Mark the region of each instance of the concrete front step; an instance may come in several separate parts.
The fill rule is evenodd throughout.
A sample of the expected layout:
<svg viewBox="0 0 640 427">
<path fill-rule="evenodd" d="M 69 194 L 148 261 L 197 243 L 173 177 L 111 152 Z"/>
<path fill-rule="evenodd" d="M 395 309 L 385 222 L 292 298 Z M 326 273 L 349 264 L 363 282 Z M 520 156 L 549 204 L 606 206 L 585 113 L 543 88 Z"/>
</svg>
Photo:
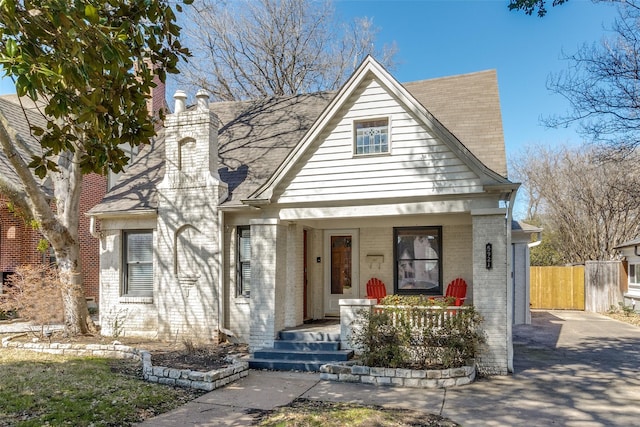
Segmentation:
<svg viewBox="0 0 640 427">
<path fill-rule="evenodd" d="M 315 372 L 319 372 L 321 366 L 326 364 L 326 362 L 312 361 L 281 360 L 254 359 L 248 359 L 250 369 L 263 369 L 283 371 L 296 371 Z"/>
<path fill-rule="evenodd" d="M 323 341 L 340 342 L 340 333 L 335 333 L 319 331 L 314 332 L 304 331 L 299 331 L 292 330 L 288 331 L 279 331 L 279 340 L 298 341 Z"/>
<path fill-rule="evenodd" d="M 274 341 L 274 349 L 283 350 L 315 351 L 334 351 L 339 350 L 340 345 L 340 341 L 301 341 L 279 340 Z"/>
<path fill-rule="evenodd" d="M 283 360 L 310 361 L 316 361 L 325 363 L 335 361 L 348 361 L 353 355 L 353 350 L 340 350 L 328 351 L 318 350 L 314 351 L 302 350 L 289 350 L 267 349 L 261 349 L 254 352 L 253 358 L 258 359 Z"/>
<path fill-rule="evenodd" d="M 353 357 L 353 350 L 340 350 L 340 334 L 335 327 L 328 330 L 292 330 L 280 331 L 273 348 L 257 349 L 248 361 L 250 368 L 256 369 L 307 371 L 319 371 L 321 366 L 328 363 L 346 361 Z"/>
</svg>

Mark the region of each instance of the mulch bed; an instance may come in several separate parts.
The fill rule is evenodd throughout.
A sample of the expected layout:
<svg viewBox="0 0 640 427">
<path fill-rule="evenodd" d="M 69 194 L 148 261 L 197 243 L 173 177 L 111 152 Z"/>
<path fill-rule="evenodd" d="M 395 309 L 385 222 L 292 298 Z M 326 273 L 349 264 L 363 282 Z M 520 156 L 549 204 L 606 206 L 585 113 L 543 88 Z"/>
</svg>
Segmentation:
<svg viewBox="0 0 640 427">
<path fill-rule="evenodd" d="M 180 343 L 122 337 L 116 339 L 99 335 L 87 335 L 67 337 L 61 332 L 55 332 L 49 337 L 41 337 L 39 333 L 31 333 L 15 338 L 16 341 L 29 342 L 54 343 L 89 344 L 95 344 L 108 345 L 116 343 L 148 351 L 151 355 L 153 365 L 179 369 L 186 369 L 205 372 L 230 365 L 233 358 L 240 358 L 249 354 L 247 345 L 224 342 L 216 345 L 188 346 Z M 120 371 L 133 371 L 124 365 L 122 369 L 115 367 Z M 113 365 L 121 366 L 121 362 Z"/>
</svg>

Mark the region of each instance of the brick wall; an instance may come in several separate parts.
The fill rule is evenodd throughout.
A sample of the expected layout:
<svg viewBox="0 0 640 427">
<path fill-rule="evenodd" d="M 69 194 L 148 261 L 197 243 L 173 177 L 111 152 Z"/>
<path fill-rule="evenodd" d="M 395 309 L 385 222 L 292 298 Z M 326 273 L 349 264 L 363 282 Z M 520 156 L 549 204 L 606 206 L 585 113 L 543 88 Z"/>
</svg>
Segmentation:
<svg viewBox="0 0 640 427">
<path fill-rule="evenodd" d="M 17 267 L 23 264 L 40 263 L 49 258 L 36 249 L 41 237 L 40 233 L 34 230 L 21 218 L 10 212 L 7 205 L 9 200 L 0 194 L 0 271 L 3 273 L 13 273 Z"/>
<path fill-rule="evenodd" d="M 508 294 L 507 272 L 508 268 L 507 239 L 505 235 L 506 220 L 504 214 L 473 215 L 473 295 L 474 305 L 483 318 L 482 328 L 485 332 L 486 345 L 478 361 L 478 367 L 480 372 L 491 375 L 506 375 L 509 369 L 512 346 L 511 337 L 511 322 L 508 317 L 507 308 L 509 301 Z M 492 243 L 492 268 L 488 269 L 486 265 L 486 243 Z"/>
<path fill-rule="evenodd" d="M 99 250 L 99 240 L 90 235 L 89 228 L 89 217 L 85 215 L 87 211 L 101 201 L 106 193 L 107 187 L 107 177 L 92 173 L 83 177 L 83 186 L 80 201 L 80 214 L 78 235 L 80 246 L 81 265 L 83 272 L 83 281 L 85 296 L 95 298 L 97 302 L 99 298 L 99 273 L 100 269 Z"/>
<path fill-rule="evenodd" d="M 37 250 L 38 243 L 42 237 L 38 231 L 33 230 L 29 224 L 9 211 L 7 207 L 8 200 L 0 194 L 0 272 L 14 272 L 17 266 L 24 264 L 40 263 L 49 260 L 48 255 L 42 253 Z M 85 296 L 99 299 L 99 241 L 91 236 L 89 230 L 89 219 L 84 213 L 99 202 L 104 196 L 106 192 L 106 177 L 96 174 L 90 174 L 83 177 L 83 185 L 80 202 L 80 215 L 78 232 L 80 248 L 81 264 L 83 271 L 83 280 Z"/>
<path fill-rule="evenodd" d="M 157 303 L 154 299 L 150 302 L 138 300 L 134 298 L 127 299 L 120 296 L 121 276 L 123 259 L 122 248 L 122 229 L 142 230 L 155 228 L 156 224 L 155 216 L 148 218 L 137 218 L 133 220 L 103 220 L 101 226 L 100 250 L 101 254 L 101 289 L 99 307 L 101 330 L 102 335 L 111 336 L 115 334 L 114 328 L 116 320 L 125 326 L 124 336 L 138 336 L 150 338 L 157 338 L 158 323 Z M 154 240 L 157 240 L 157 236 L 154 232 Z M 154 268 L 157 263 L 154 258 Z"/>
</svg>

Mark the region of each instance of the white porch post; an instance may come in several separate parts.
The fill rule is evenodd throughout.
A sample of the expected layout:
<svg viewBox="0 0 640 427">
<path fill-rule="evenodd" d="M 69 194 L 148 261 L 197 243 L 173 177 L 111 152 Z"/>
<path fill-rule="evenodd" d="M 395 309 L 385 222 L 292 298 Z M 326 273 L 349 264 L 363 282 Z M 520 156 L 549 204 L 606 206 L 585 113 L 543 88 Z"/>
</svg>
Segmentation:
<svg viewBox="0 0 640 427">
<path fill-rule="evenodd" d="M 478 359 L 478 366 L 483 373 L 490 374 L 506 375 L 512 365 L 512 350 L 510 309 L 511 299 L 510 285 L 508 278 L 510 249 L 506 217 L 506 209 L 479 209 L 471 212 L 473 228 L 473 297 L 474 305 L 484 319 L 482 325 L 487 340 L 484 350 Z M 487 244 L 491 245 L 489 250 Z"/>
<path fill-rule="evenodd" d="M 287 278 L 287 225 L 277 219 L 257 219 L 251 221 L 251 244 L 252 248 L 251 271 L 250 320 L 250 331 L 249 344 L 251 351 L 261 348 L 272 347 L 278 331 L 284 328 L 285 310 L 285 294 Z"/>
</svg>

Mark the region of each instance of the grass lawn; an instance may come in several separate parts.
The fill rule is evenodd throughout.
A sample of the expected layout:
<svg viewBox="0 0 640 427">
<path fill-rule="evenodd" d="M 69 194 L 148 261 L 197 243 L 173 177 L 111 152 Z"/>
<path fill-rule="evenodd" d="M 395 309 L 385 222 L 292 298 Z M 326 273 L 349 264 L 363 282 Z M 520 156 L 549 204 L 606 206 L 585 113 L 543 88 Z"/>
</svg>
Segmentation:
<svg viewBox="0 0 640 427">
<path fill-rule="evenodd" d="M 279 408 L 273 411 L 267 411 L 257 423 L 262 427 L 317 427 L 332 426 L 367 427 L 371 426 L 382 427 L 401 426 L 412 427 L 454 427 L 460 425 L 452 421 L 436 415 L 400 409 L 388 409 L 375 406 L 367 406 L 344 403 L 333 403 L 298 399 L 288 406 Z"/>
<path fill-rule="evenodd" d="M 179 389 L 147 382 L 119 372 L 127 369 L 132 370 L 136 369 L 132 361 L 95 358 L 68 357 L 15 349 L 0 349 L 0 426 L 31 426 L 54 425 L 93 426 L 128 426 L 177 407 L 201 394 L 191 390 Z"/>
</svg>

